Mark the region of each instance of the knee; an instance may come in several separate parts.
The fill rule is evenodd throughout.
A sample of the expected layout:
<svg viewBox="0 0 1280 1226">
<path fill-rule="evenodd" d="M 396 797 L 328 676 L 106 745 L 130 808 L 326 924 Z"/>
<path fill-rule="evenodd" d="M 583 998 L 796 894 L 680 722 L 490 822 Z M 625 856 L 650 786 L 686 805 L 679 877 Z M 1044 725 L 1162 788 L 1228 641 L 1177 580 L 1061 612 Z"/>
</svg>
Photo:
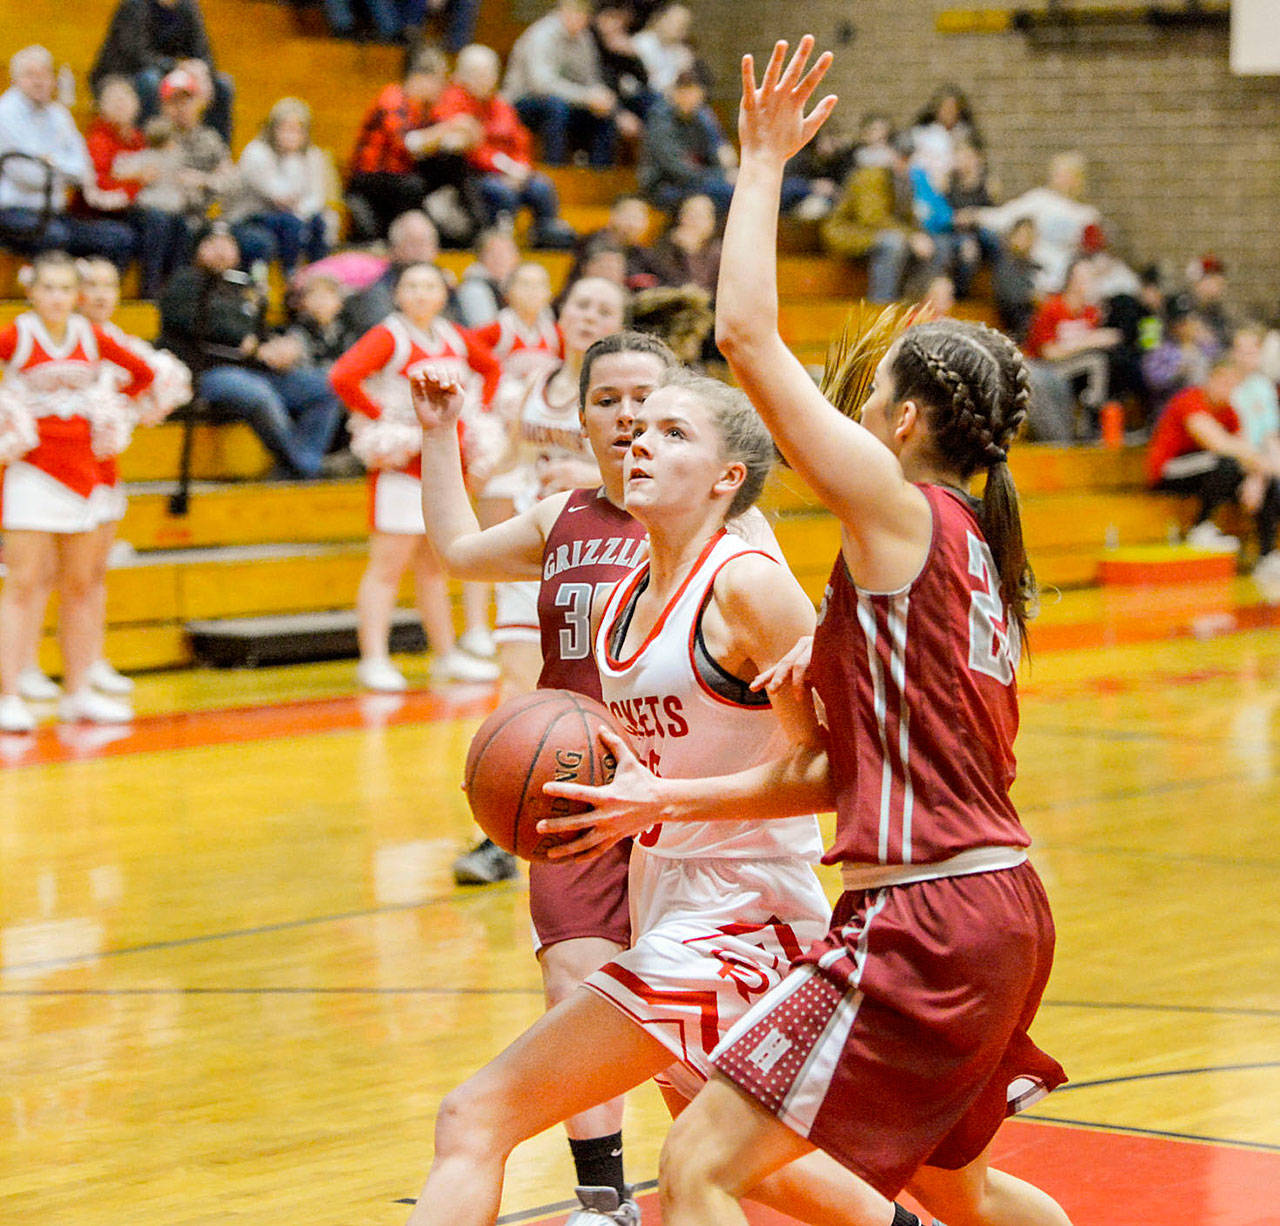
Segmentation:
<svg viewBox="0 0 1280 1226">
<path fill-rule="evenodd" d="M 692 1127 L 693 1117 L 687 1109 L 673 1124 L 664 1143 L 659 1162 L 659 1181 L 664 1204 L 691 1200 L 713 1189 L 729 1196 L 740 1197 L 744 1191 L 735 1175 L 735 1165 L 720 1158 L 714 1145 L 708 1142 L 704 1133 Z"/>
<path fill-rule="evenodd" d="M 518 1113 L 493 1109 L 502 1105 L 493 1103 L 473 1078 L 446 1094 L 436 1115 L 434 1145 L 437 1157 L 463 1155 L 492 1155 L 497 1150 L 503 1157 L 515 1145 L 501 1137 L 497 1122 L 504 1114 L 508 1118 Z"/>
</svg>

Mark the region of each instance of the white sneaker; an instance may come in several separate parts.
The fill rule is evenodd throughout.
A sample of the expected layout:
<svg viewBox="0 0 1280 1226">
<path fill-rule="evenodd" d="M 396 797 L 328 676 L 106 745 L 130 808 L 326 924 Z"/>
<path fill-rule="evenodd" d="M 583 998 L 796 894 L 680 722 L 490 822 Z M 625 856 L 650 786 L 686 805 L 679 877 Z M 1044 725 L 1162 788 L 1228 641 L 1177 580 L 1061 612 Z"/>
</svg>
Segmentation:
<svg viewBox="0 0 1280 1226">
<path fill-rule="evenodd" d="M 457 641 L 457 647 L 463 652 L 478 659 L 490 660 L 495 658 L 497 653 L 497 647 L 490 633 L 482 627 L 475 627 L 464 632 Z"/>
<path fill-rule="evenodd" d="M 1237 553 L 1241 544 L 1239 538 L 1222 532 L 1213 522 L 1207 520 L 1189 529 L 1184 538 L 1184 543 L 1195 548 L 1208 552 L 1223 553 Z"/>
<path fill-rule="evenodd" d="M 444 681 L 479 683 L 495 681 L 499 676 L 501 671 L 498 665 L 492 661 L 480 660 L 456 648 L 435 659 L 432 669 L 433 678 Z"/>
<path fill-rule="evenodd" d="M 20 696 L 9 695 L 0 698 L 0 732 L 17 734 L 33 732 L 36 727 L 36 720 Z"/>
<path fill-rule="evenodd" d="M 131 679 L 121 674 L 105 659 L 99 659 L 88 669 L 87 680 L 90 686 L 102 693 L 122 697 L 127 696 L 133 693 L 135 686 Z"/>
<path fill-rule="evenodd" d="M 61 687 L 44 673 L 35 664 L 22 669 L 18 679 L 19 693 L 23 699 L 35 702 L 44 702 L 56 700 L 61 694 Z"/>
<path fill-rule="evenodd" d="M 133 711 L 127 704 L 106 696 L 86 687 L 73 694 L 64 694 L 58 705 L 58 716 L 60 721 L 67 723 L 85 722 L 99 724 L 118 724 L 130 722 L 133 718 Z"/>
<path fill-rule="evenodd" d="M 1252 577 L 1259 583 L 1270 585 L 1280 585 L 1280 552 L 1269 552 L 1258 559 L 1252 571 Z"/>
<path fill-rule="evenodd" d="M 404 691 L 407 687 L 407 681 L 395 666 L 385 657 L 361 659 L 357 667 L 357 680 L 360 686 L 366 689 L 386 693 L 396 693 Z"/>
<path fill-rule="evenodd" d="M 569 1215 L 563 1226 L 639 1226 L 641 1218 L 638 1205 L 634 1199 L 621 1199 L 613 1187 L 578 1187 L 576 1191 L 581 1207 Z"/>
</svg>

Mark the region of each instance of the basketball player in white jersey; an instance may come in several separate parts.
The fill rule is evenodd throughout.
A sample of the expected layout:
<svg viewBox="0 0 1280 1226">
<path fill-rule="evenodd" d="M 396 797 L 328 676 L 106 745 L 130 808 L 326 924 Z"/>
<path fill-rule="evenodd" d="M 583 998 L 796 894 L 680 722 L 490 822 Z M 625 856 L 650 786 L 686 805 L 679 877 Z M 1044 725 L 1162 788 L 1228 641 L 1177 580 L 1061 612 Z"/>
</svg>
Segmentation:
<svg viewBox="0 0 1280 1226">
<path fill-rule="evenodd" d="M 811 816 L 778 823 L 722 822 L 646 832 L 632 868 L 633 945 L 592 975 L 494 1060 L 445 1098 L 437 1117 L 434 1162 L 410 1226 L 492 1224 L 498 1213 L 505 1162 L 514 1146 L 561 1120 L 659 1075 L 668 1107 L 677 1114 L 708 1076 L 710 1052 L 725 1029 L 774 984 L 791 955 L 825 929 L 830 911 L 811 867 L 820 846 L 816 822 Z M 706 773 L 769 757 L 786 738 L 790 724 L 812 720 L 802 705 L 784 698 L 777 709 L 749 694 L 749 681 L 813 629 L 813 607 L 783 563 L 724 531 L 726 519 L 742 513 L 758 495 L 772 461 L 772 445 L 745 397 L 713 381 L 677 372 L 639 410 L 624 473 L 626 506 L 649 530 L 651 558 L 621 581 L 595 634 L 603 694 L 649 762 L 672 772 Z M 816 1155 L 760 1184 L 754 1196 L 811 1222 L 862 1223 L 857 1183 L 827 1158 Z"/>
</svg>

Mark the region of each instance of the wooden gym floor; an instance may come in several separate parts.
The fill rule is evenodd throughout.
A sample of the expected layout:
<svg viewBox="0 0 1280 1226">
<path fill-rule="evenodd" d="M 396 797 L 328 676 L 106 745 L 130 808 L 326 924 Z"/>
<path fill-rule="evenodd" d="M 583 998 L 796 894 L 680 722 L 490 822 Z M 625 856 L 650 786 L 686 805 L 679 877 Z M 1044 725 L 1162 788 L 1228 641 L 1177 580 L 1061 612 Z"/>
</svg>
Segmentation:
<svg viewBox="0 0 1280 1226">
<path fill-rule="evenodd" d="M 349 663 L 243 673 L 181 672 L 140 678 L 137 724 L 125 731 L 44 728 L 36 738 L 0 738 L 0 1220 L 9 1226 L 191 1226 L 216 1223 L 399 1224 L 430 1160 L 432 1115 L 442 1094 L 540 1013 L 539 981 L 529 946 L 524 879 L 486 888 L 456 889 L 448 867 L 471 834 L 457 780 L 470 733 L 492 700 L 486 687 L 353 698 Z M 1002 1131 L 1003 1163 L 1054 1192 L 1080 1226 L 1275 1226 L 1280 1175 L 1280 862 L 1273 842 L 1280 805 L 1280 645 L 1275 609 L 1242 596 L 1244 582 L 1222 590 L 1220 609 L 1191 617 L 1171 591 L 1118 601 L 1083 592 L 1049 609 L 1024 690 L 1018 797 L 1060 927 L 1057 963 L 1036 1035 L 1067 1067 L 1072 1084 Z M 563 1137 L 555 1131 L 522 1146 L 509 1165 L 504 1220 L 560 1221 L 573 1181 Z M 628 1174 L 644 1186 L 652 1181 L 666 1123 L 655 1091 L 643 1086 L 628 1100 Z"/>
</svg>

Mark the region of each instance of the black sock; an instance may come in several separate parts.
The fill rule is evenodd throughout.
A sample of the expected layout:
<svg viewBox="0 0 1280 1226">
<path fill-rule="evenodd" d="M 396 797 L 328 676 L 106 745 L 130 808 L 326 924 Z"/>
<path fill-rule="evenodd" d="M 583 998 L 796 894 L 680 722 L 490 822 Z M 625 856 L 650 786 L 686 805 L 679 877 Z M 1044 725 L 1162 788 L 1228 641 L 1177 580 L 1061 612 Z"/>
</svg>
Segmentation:
<svg viewBox="0 0 1280 1226">
<path fill-rule="evenodd" d="M 889 1226 L 924 1226 L 920 1218 L 895 1202 L 893 1222 Z"/>
<path fill-rule="evenodd" d="M 583 1140 L 568 1139 L 575 1166 L 577 1179 L 580 1186 L 612 1187 L 618 1192 L 620 1200 L 625 1199 L 627 1192 L 623 1174 L 622 1132 L 618 1131 L 610 1135 Z"/>
</svg>

